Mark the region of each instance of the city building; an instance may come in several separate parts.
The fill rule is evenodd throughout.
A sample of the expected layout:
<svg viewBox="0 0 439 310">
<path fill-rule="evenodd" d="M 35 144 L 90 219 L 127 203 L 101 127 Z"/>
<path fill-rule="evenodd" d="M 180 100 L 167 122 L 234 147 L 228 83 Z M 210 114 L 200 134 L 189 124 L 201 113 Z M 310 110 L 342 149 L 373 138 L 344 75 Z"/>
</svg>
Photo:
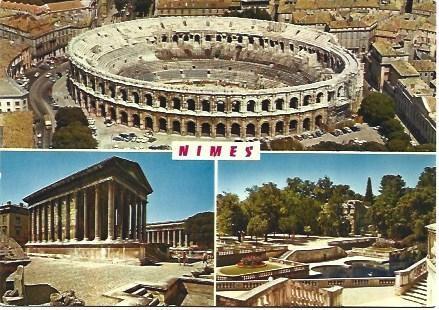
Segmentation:
<svg viewBox="0 0 439 310">
<path fill-rule="evenodd" d="M 436 62 L 434 62 L 430 60 L 413 60 L 409 62 L 413 67 L 419 74 L 419 76 L 422 80 L 428 84 L 429 84 L 436 79 Z"/>
<path fill-rule="evenodd" d="M 26 247 L 28 253 L 61 254 L 92 259 L 139 262 L 145 254 L 146 237 L 145 232 L 148 195 L 152 193 L 152 189 L 141 168 L 137 163 L 117 157 L 110 158 L 64 178 L 33 193 L 22 199 L 29 204 L 31 231 L 31 237 Z"/>
<path fill-rule="evenodd" d="M 230 10 L 239 9 L 241 5 L 239 0 L 234 0 L 189 0 L 185 1 L 165 0 L 156 0 L 155 5 L 155 16 L 211 16 L 209 15 L 218 16 L 222 16 Z"/>
<path fill-rule="evenodd" d="M 185 220 L 181 221 L 172 221 L 164 222 L 150 223 L 146 225 L 146 243 L 160 243 L 175 247 L 179 246 L 183 246 L 188 247 L 192 243 L 189 239 L 187 234 L 184 229 Z"/>
<path fill-rule="evenodd" d="M 22 246 L 28 242 L 29 238 L 29 210 L 22 204 L 12 204 L 9 200 L 6 204 L 0 205 L 0 228 L 3 233 L 10 238 L 14 239 L 16 242 Z"/>
</svg>

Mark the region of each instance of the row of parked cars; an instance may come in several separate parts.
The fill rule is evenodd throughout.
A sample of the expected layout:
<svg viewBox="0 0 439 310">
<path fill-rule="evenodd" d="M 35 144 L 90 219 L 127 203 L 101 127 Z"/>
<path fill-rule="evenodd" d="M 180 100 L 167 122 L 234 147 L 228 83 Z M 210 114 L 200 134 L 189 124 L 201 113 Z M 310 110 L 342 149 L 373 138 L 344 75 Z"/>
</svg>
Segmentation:
<svg viewBox="0 0 439 310">
<path fill-rule="evenodd" d="M 354 126 L 348 127 L 347 126 L 340 129 L 335 129 L 335 130 L 330 133 L 335 136 L 339 136 L 341 135 L 350 133 L 360 131 L 360 127 L 359 127 L 355 125 Z"/>
<path fill-rule="evenodd" d="M 115 136 L 111 139 L 114 141 L 127 142 L 146 143 L 151 143 L 157 140 L 157 139 L 148 133 L 145 133 L 144 136 L 139 136 L 135 133 L 131 132 L 132 133 L 121 133 L 117 136 Z"/>
<path fill-rule="evenodd" d="M 301 141 L 305 139 L 311 139 L 321 137 L 326 132 L 322 129 L 318 129 L 318 130 L 311 132 L 306 132 L 300 135 L 294 135 L 294 138 L 297 140 Z"/>
</svg>

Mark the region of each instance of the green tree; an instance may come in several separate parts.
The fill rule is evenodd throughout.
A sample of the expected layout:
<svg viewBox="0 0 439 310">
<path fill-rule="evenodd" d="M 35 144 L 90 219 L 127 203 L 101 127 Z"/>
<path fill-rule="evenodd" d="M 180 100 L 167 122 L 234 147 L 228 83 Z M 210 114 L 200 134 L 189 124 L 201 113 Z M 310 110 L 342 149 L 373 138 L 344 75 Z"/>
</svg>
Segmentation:
<svg viewBox="0 0 439 310">
<path fill-rule="evenodd" d="M 239 17 L 252 19 L 267 20 L 272 20 L 272 19 L 269 13 L 265 10 L 259 9 L 260 8 L 256 8 L 252 9 L 246 9 L 240 12 L 238 11 L 225 12 L 224 16 L 229 17 Z"/>
<path fill-rule="evenodd" d="M 366 191 L 364 199 L 364 203 L 369 204 L 367 205 L 372 205 L 373 203 L 374 197 L 373 193 L 372 188 L 371 178 L 369 177 L 368 176 Z"/>
<path fill-rule="evenodd" d="M 88 121 L 81 108 L 75 107 L 61 107 L 57 112 L 55 116 L 55 118 L 57 125 L 57 129 L 68 126 L 69 125 L 75 122 L 79 122 L 81 124 L 85 126 L 88 126 Z"/>
<path fill-rule="evenodd" d="M 279 228 L 282 233 L 287 233 L 289 237 L 292 233 L 294 235 L 296 231 L 297 227 L 297 220 L 296 216 L 292 215 L 287 216 L 289 217 L 281 217 L 279 220 Z"/>
<path fill-rule="evenodd" d="M 116 9 L 119 13 L 125 8 L 127 4 L 127 0 L 114 0 L 115 7 Z"/>
<path fill-rule="evenodd" d="M 241 207 L 241 203 L 238 196 L 236 194 L 228 193 L 218 194 L 217 203 L 217 225 L 219 234 L 233 235 L 238 237 L 238 241 L 241 242 L 241 233 L 246 230 L 247 223 L 247 219 Z"/>
<path fill-rule="evenodd" d="M 397 133 L 403 133 L 404 131 L 404 129 L 400 122 L 397 119 L 393 118 L 394 119 L 390 119 L 383 122 L 379 131 L 380 131 L 381 134 L 387 137 L 389 137 L 390 134 Z"/>
<path fill-rule="evenodd" d="M 152 4 L 152 1 L 150 0 L 135 0 L 133 1 L 134 7 L 134 11 L 139 15 L 143 17 L 147 14 Z"/>
<path fill-rule="evenodd" d="M 384 122 L 388 120 L 393 119 L 395 115 L 395 105 L 393 101 L 389 96 L 377 92 L 373 92 L 364 98 L 362 102 L 358 113 L 359 113 L 368 124 L 372 126 L 380 125 Z"/>
<path fill-rule="evenodd" d="M 97 141 L 93 138 L 91 130 L 87 127 L 78 122 L 73 122 L 67 126 L 57 129 L 53 136 L 53 148 L 58 149 L 93 149 L 97 148 Z"/>
<path fill-rule="evenodd" d="M 402 152 L 406 151 L 409 146 L 410 148 L 410 142 L 405 139 L 393 138 L 394 139 L 390 139 L 386 145 L 389 151 L 396 152 Z"/>
<path fill-rule="evenodd" d="M 268 220 L 258 215 L 257 215 L 249 219 L 249 221 L 247 227 L 247 234 L 251 236 L 255 236 L 256 238 L 256 243 L 257 241 L 257 237 L 261 237 L 265 235 L 269 227 L 269 225 Z"/>
<path fill-rule="evenodd" d="M 203 213 L 198 213 L 191 217 L 190 217 L 185 221 L 184 228 L 191 240 L 195 241 L 199 246 L 204 247 L 210 249 L 214 248 L 214 212 L 201 212 Z"/>
</svg>

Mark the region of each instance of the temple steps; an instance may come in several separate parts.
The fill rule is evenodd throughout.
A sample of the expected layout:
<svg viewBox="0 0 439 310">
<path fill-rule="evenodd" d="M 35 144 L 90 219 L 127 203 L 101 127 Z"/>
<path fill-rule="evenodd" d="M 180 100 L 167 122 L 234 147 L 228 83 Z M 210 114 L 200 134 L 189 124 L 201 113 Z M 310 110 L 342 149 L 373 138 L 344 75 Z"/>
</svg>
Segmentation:
<svg viewBox="0 0 439 310">
<path fill-rule="evenodd" d="M 402 298 L 419 304 L 423 306 L 426 306 L 427 302 L 427 281 L 425 277 L 418 282 L 410 289 L 401 296 Z"/>
</svg>

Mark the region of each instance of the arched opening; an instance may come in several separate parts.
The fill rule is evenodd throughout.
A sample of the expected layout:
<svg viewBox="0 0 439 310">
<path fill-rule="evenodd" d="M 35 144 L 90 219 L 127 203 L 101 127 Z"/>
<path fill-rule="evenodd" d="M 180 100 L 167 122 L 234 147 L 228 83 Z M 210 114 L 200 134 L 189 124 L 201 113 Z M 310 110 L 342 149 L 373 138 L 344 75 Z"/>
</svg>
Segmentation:
<svg viewBox="0 0 439 310">
<path fill-rule="evenodd" d="M 90 80 L 91 86 L 91 87 L 95 92 L 96 88 L 95 85 L 95 81 L 92 79 Z"/>
<path fill-rule="evenodd" d="M 112 107 L 110 107 L 108 113 L 109 111 L 109 114 L 110 118 L 114 121 L 116 121 L 116 110 Z"/>
<path fill-rule="evenodd" d="M 254 137 L 255 135 L 255 125 L 250 123 L 246 127 L 246 136 L 249 137 Z"/>
<path fill-rule="evenodd" d="M 167 42 L 167 37 L 168 36 L 164 35 L 162 37 L 162 42 Z"/>
<path fill-rule="evenodd" d="M 209 123 L 203 123 L 201 127 L 201 132 L 202 136 L 210 136 L 211 134 L 211 127 Z"/>
<path fill-rule="evenodd" d="M 304 97 L 303 104 L 305 106 L 309 105 L 311 101 L 311 96 L 309 95 L 307 95 Z"/>
<path fill-rule="evenodd" d="M 221 123 L 219 123 L 218 125 L 217 123 L 216 130 L 216 136 L 220 136 L 224 137 L 225 135 L 225 125 Z"/>
<path fill-rule="evenodd" d="M 291 120 L 289 124 L 289 132 L 292 133 L 297 132 L 297 128 L 298 122 L 297 120 Z"/>
<path fill-rule="evenodd" d="M 261 136 L 268 136 L 270 133 L 270 127 L 269 123 L 263 123 L 261 126 Z"/>
<path fill-rule="evenodd" d="M 289 107 L 292 109 L 298 109 L 299 102 L 298 98 L 294 97 L 290 99 Z"/>
<path fill-rule="evenodd" d="M 240 105 L 241 105 L 240 101 L 235 100 L 235 101 L 232 102 L 232 112 L 240 112 Z"/>
<path fill-rule="evenodd" d="M 222 101 L 218 101 L 217 104 L 217 111 L 220 112 L 224 112 L 225 110 L 225 103 Z"/>
<path fill-rule="evenodd" d="M 250 99 L 247 103 L 247 111 L 250 112 L 255 112 L 255 101 L 251 100 Z"/>
<path fill-rule="evenodd" d="M 102 95 L 105 95 L 105 87 L 104 83 L 100 82 L 102 83 L 99 83 L 99 88 Z"/>
<path fill-rule="evenodd" d="M 200 43 L 201 40 L 200 35 L 196 34 L 194 37 L 194 41 L 197 43 Z"/>
<path fill-rule="evenodd" d="M 146 105 L 151 106 L 152 106 L 153 102 L 151 94 L 146 94 L 145 97 L 145 101 Z"/>
<path fill-rule="evenodd" d="M 221 42 L 222 40 L 222 39 L 221 35 L 217 34 L 219 35 L 216 35 L 216 40 L 217 42 Z"/>
<path fill-rule="evenodd" d="M 178 41 L 178 35 L 175 34 L 174 36 L 173 34 L 172 41 L 177 43 Z"/>
<path fill-rule="evenodd" d="M 159 131 L 162 132 L 166 132 L 167 130 L 167 123 L 166 119 L 162 118 L 159 121 Z"/>
<path fill-rule="evenodd" d="M 127 101 L 127 96 L 128 98 L 127 93 L 127 92 L 126 90 L 121 88 L 120 90 L 120 94 L 123 101 Z"/>
<path fill-rule="evenodd" d="M 203 100 L 202 103 L 202 111 L 210 112 L 210 102 L 207 100 Z"/>
<path fill-rule="evenodd" d="M 230 43 L 232 43 L 232 37 L 230 36 L 227 37 L 227 42 Z"/>
<path fill-rule="evenodd" d="M 323 124 L 323 117 L 320 115 L 318 115 L 315 119 L 315 125 L 320 128 Z"/>
<path fill-rule="evenodd" d="M 237 41 L 239 42 L 237 43 L 242 43 L 243 41 L 243 37 L 242 36 L 238 36 Z"/>
<path fill-rule="evenodd" d="M 322 101 L 324 94 L 321 92 L 317 94 L 316 99 L 316 103 L 322 103 Z"/>
<path fill-rule="evenodd" d="M 133 126 L 136 127 L 140 128 L 140 119 L 139 115 L 135 114 L 132 117 Z"/>
<path fill-rule="evenodd" d="M 337 97 L 341 97 L 344 96 L 344 90 L 343 86 L 340 86 L 338 89 L 337 93 Z"/>
<path fill-rule="evenodd" d="M 162 96 L 161 96 L 159 98 L 159 103 L 161 108 L 166 108 L 167 102 L 166 97 Z"/>
<path fill-rule="evenodd" d="M 106 117 L 105 106 L 104 104 L 100 104 L 99 107 L 100 112 L 101 116 Z"/>
<path fill-rule="evenodd" d="M 183 40 L 185 41 L 189 41 L 189 36 L 190 35 L 186 34 L 183 36 Z"/>
<path fill-rule="evenodd" d="M 270 100 L 266 99 L 262 101 L 262 111 L 267 111 L 268 113 L 270 105 Z"/>
<path fill-rule="evenodd" d="M 115 98 L 115 87 L 114 85 L 110 85 L 109 87 L 110 93 L 111 98 Z"/>
<path fill-rule="evenodd" d="M 133 94 L 134 103 L 138 104 L 140 100 L 139 95 L 137 92 L 133 92 L 132 96 Z"/>
<path fill-rule="evenodd" d="M 128 124 L 128 115 L 125 111 L 121 111 L 120 114 L 121 124 L 126 125 Z"/>
<path fill-rule="evenodd" d="M 190 135 L 195 135 L 196 128 L 196 124 L 192 121 L 188 121 L 187 124 L 187 134 Z"/>
<path fill-rule="evenodd" d="M 240 134 L 240 125 L 235 123 L 233 125 L 232 123 L 231 131 L 231 135 L 234 136 L 238 136 L 239 138 Z"/>
<path fill-rule="evenodd" d="M 188 99 L 187 102 L 187 109 L 191 111 L 195 111 L 195 101 L 192 99 Z"/>
<path fill-rule="evenodd" d="M 280 98 L 275 101 L 276 106 L 276 110 L 283 110 L 284 102 L 284 100 Z"/>
<path fill-rule="evenodd" d="M 96 103 L 94 100 L 90 102 L 90 108 L 93 110 L 91 111 L 96 111 Z M 87 99 L 86 102 L 84 103 L 87 103 Z"/>
<path fill-rule="evenodd" d="M 153 127 L 153 119 L 150 117 L 146 117 L 145 120 L 145 128 L 147 129 L 151 129 L 152 131 Z"/>
<path fill-rule="evenodd" d="M 306 118 L 303 122 L 303 130 L 305 131 L 309 131 L 311 127 L 311 122 L 309 118 Z"/>
<path fill-rule="evenodd" d="M 284 123 L 281 121 L 280 121 L 276 123 L 275 130 L 276 135 L 283 135 L 284 131 Z"/>
<path fill-rule="evenodd" d="M 180 99 L 175 97 L 175 98 L 172 99 L 173 105 L 173 109 L 180 110 L 181 108 L 181 103 Z"/>
<path fill-rule="evenodd" d="M 176 120 L 174 121 L 173 121 L 172 125 L 172 129 L 173 133 L 176 133 L 180 134 L 181 133 L 181 129 L 180 122 Z"/>
</svg>

